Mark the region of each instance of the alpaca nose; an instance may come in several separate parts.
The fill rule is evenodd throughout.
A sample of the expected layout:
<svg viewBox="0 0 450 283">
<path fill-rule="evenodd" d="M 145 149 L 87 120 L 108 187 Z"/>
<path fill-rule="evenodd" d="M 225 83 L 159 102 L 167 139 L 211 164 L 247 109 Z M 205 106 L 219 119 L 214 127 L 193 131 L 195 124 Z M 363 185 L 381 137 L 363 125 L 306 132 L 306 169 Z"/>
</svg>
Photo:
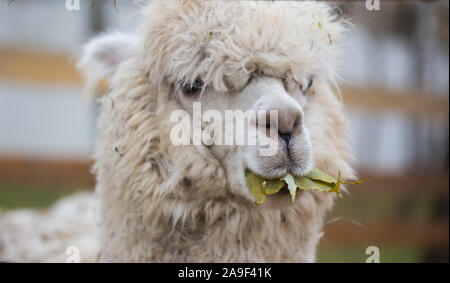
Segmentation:
<svg viewBox="0 0 450 283">
<path fill-rule="evenodd" d="M 285 104 L 278 100 L 278 103 L 270 105 L 263 107 L 258 107 L 259 110 L 266 110 L 266 121 L 261 121 L 266 124 L 266 128 L 276 128 L 278 134 L 287 147 L 291 141 L 293 137 L 300 135 L 302 130 L 303 117 L 303 113 L 300 107 L 293 104 L 288 103 L 288 100 Z M 277 123 L 271 120 L 269 112 L 275 110 L 277 114 Z"/>
<path fill-rule="evenodd" d="M 256 81 L 250 90 L 255 92 L 260 91 L 264 93 L 256 102 L 255 107 L 258 111 L 261 110 L 266 111 L 266 118 L 259 122 L 265 123 L 267 129 L 272 129 L 276 131 L 281 140 L 287 147 L 295 137 L 302 134 L 303 124 L 303 111 L 298 101 L 286 92 L 283 86 L 278 80 L 266 80 Z M 277 122 L 273 121 L 270 114 L 273 110 L 276 111 Z"/>
<path fill-rule="evenodd" d="M 302 122 L 303 118 L 303 114 L 301 109 L 292 105 L 281 107 L 278 110 L 278 132 L 280 137 L 287 147 L 290 143 L 293 137 L 297 136 L 297 135 L 301 134 Z"/>
<path fill-rule="evenodd" d="M 276 129 L 281 140 L 286 148 L 288 147 L 294 137 L 300 135 L 302 131 L 303 115 L 302 109 L 293 105 L 284 105 L 280 104 L 274 108 L 273 104 L 270 108 L 270 110 L 277 110 L 277 123 L 273 123 L 273 121 L 270 121 L 269 113 L 267 113 L 266 124 L 267 129 L 274 128 Z"/>
</svg>

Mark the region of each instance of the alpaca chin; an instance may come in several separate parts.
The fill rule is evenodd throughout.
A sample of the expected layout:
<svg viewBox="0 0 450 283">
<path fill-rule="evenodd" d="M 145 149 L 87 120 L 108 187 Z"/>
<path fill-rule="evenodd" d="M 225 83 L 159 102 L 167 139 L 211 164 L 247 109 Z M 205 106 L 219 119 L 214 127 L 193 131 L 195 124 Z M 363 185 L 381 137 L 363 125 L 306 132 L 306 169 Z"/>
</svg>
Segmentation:
<svg viewBox="0 0 450 283">
<path fill-rule="evenodd" d="M 279 193 L 272 195 L 269 196 L 267 200 L 264 204 L 264 208 L 277 211 L 281 211 L 285 209 L 287 209 L 285 208 L 293 205 L 293 204 L 290 193 L 287 189 L 282 189 Z M 296 198 L 301 198 L 303 192 L 299 191 L 301 192 L 297 192 L 297 194 Z"/>
</svg>

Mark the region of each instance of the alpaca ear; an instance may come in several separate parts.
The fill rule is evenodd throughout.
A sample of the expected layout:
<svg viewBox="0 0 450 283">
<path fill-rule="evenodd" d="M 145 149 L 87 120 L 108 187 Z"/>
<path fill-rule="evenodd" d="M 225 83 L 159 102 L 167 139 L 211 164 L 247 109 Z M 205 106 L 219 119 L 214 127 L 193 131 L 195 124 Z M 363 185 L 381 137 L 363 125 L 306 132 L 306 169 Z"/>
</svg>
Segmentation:
<svg viewBox="0 0 450 283">
<path fill-rule="evenodd" d="M 120 63 L 130 58 L 137 53 L 138 40 L 136 36 L 120 33 L 104 34 L 96 38 L 87 43 L 82 49 L 81 55 L 77 65 L 78 69 L 81 70 L 85 80 L 85 95 L 89 98 L 101 95 L 104 91 L 110 80 L 115 73 Z"/>
</svg>

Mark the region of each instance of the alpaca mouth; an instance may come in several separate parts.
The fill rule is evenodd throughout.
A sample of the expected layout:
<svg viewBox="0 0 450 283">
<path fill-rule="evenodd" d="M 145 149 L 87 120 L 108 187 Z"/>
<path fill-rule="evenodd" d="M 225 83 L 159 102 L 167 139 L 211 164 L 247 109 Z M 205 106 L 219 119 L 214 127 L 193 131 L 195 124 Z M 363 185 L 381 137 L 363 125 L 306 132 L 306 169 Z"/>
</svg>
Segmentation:
<svg viewBox="0 0 450 283">
<path fill-rule="evenodd" d="M 290 193 L 288 189 L 288 185 L 285 183 L 284 182 L 282 189 L 281 188 L 280 193 L 289 195 Z"/>
<path fill-rule="evenodd" d="M 288 185 L 286 182 L 280 182 L 281 178 L 279 176 L 278 178 L 262 176 L 262 175 L 254 172 L 250 169 L 246 168 L 245 171 L 245 181 L 247 188 L 255 200 L 255 204 L 259 206 L 265 202 L 270 195 L 288 196 L 290 193 Z"/>
<path fill-rule="evenodd" d="M 288 191 L 291 196 L 292 201 L 294 204 L 297 190 L 313 190 L 321 192 L 333 192 L 339 195 L 340 191 L 340 184 L 359 184 L 366 181 L 368 178 L 358 181 L 352 181 L 350 182 L 342 180 L 339 172 L 337 179 L 314 167 L 311 170 L 302 176 L 293 176 L 288 172 L 284 177 L 276 179 L 265 179 L 257 174 L 248 169 L 245 170 L 246 185 L 252 195 L 255 199 L 255 205 L 262 205 L 267 199 L 270 196 L 281 192 L 282 194 Z"/>
<path fill-rule="evenodd" d="M 288 196 L 290 195 L 290 192 L 289 192 L 287 183 L 284 183 L 282 188 L 281 189 L 278 193 L 279 194 L 285 195 Z"/>
</svg>

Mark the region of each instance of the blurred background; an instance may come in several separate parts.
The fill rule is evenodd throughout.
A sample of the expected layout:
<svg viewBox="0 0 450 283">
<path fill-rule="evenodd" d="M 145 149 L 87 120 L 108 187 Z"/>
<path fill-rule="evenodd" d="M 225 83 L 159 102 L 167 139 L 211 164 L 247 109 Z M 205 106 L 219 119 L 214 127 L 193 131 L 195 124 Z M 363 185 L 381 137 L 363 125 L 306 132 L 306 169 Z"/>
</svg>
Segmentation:
<svg viewBox="0 0 450 283">
<path fill-rule="evenodd" d="M 368 246 L 379 246 L 381 262 L 448 262 L 449 241 L 449 1 L 381 1 L 380 11 L 368 11 L 363 1 L 336 2 L 340 12 L 355 25 L 348 33 L 341 68 L 343 98 L 347 108 L 352 136 L 352 151 L 357 160 L 355 164 L 360 176 L 371 176 L 370 181 L 351 189 L 350 194 L 341 198 L 328 218 L 318 254 L 318 262 L 364 262 L 368 256 L 365 252 Z M 112 1 L 81 1 L 80 11 L 67 11 L 65 0 L 54 1 L 38 0 L 0 0 L 0 211 L 10 211 L 22 208 L 45 209 L 60 198 L 81 190 L 92 190 L 96 181 L 90 172 L 96 113 L 96 105 L 87 105 L 80 100 L 81 80 L 73 65 L 80 46 L 97 33 L 112 30 L 130 31 L 136 29 L 137 14 L 143 2 L 123 0 Z"/>
</svg>

